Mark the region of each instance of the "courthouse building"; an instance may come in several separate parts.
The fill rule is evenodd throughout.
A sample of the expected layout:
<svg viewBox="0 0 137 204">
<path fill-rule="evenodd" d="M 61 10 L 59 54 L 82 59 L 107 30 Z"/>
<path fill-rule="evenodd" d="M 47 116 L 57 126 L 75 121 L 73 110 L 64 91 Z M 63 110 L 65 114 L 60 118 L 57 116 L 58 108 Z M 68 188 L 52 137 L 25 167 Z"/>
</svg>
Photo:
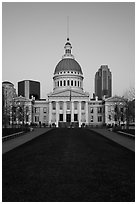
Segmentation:
<svg viewBox="0 0 137 204">
<path fill-rule="evenodd" d="M 54 82 L 53 92 L 52 93 L 48 95 L 49 107 L 49 123 L 55 123 L 57 128 L 59 125 L 65 125 L 71 123 L 71 125 L 77 126 L 77 124 L 80 128 L 82 123 L 88 124 L 89 118 L 88 114 L 89 110 L 88 111 L 89 94 L 83 91 L 83 78 L 84 80 L 83 73 L 81 67 L 77 61 L 75 59 L 71 52 L 72 47 L 70 41 L 69 43 L 69 39 L 67 39 L 67 43 L 65 45 L 65 53 L 62 58 L 57 65 L 55 69 L 53 78 Z"/>
<path fill-rule="evenodd" d="M 49 126 L 64 127 L 79 127 L 89 125 L 93 126 L 97 126 L 105 124 L 111 124 L 115 123 L 114 117 L 110 117 L 109 106 L 115 106 L 117 102 L 121 100 L 119 97 L 114 97 L 115 103 L 112 103 L 113 97 L 111 99 L 111 104 L 109 99 L 101 98 L 97 93 L 94 98 L 90 98 L 88 93 L 84 91 L 83 86 L 84 78 L 82 69 L 79 63 L 77 62 L 72 54 L 72 47 L 68 37 L 67 41 L 64 47 L 65 52 L 58 64 L 56 65 L 53 76 L 53 91 L 48 94 L 48 99 L 40 99 L 40 83 L 35 81 L 27 80 L 18 83 L 18 97 L 14 97 L 13 99 L 11 115 L 11 123 L 20 124 L 37 124 L 39 125 L 44 124 Z M 105 79 L 110 79 L 110 85 L 111 83 L 111 74 L 109 71 L 107 66 L 101 67 L 101 71 L 103 67 L 104 73 L 108 72 L 108 78 L 102 77 Z M 107 91 L 108 96 L 107 97 L 111 96 L 111 87 L 109 84 L 108 88 L 103 85 L 106 89 L 102 89 L 102 85 L 99 89 Z M 33 85 L 31 89 L 31 84 Z M 35 91 L 35 86 L 37 88 Z M 97 80 L 97 73 L 96 78 Z"/>
</svg>

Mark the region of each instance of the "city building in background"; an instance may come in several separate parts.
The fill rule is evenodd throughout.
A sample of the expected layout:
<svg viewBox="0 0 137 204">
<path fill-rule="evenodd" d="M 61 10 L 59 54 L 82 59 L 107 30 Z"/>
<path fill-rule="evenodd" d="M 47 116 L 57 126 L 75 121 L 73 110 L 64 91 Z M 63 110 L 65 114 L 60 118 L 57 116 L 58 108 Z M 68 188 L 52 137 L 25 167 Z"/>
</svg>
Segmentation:
<svg viewBox="0 0 137 204">
<path fill-rule="evenodd" d="M 22 96 L 27 98 L 25 99 L 30 99 L 33 97 L 31 96 L 35 97 L 36 100 L 39 100 L 40 98 L 40 82 L 36 81 L 29 80 L 26 80 L 18 82 L 18 96 Z"/>
<path fill-rule="evenodd" d="M 2 122 L 3 126 L 7 126 L 6 127 L 10 124 L 10 119 L 12 104 L 13 98 L 17 96 L 16 91 L 16 89 L 15 89 L 13 84 L 12 83 L 8 81 L 4 81 L 3 83 L 2 81 Z"/>
<path fill-rule="evenodd" d="M 95 78 L 95 96 L 98 96 L 99 99 L 103 99 L 103 97 L 107 98 L 112 96 L 112 78 L 111 73 L 108 67 L 108 65 L 101 65 L 101 66 L 97 72 L 96 71 Z"/>
</svg>

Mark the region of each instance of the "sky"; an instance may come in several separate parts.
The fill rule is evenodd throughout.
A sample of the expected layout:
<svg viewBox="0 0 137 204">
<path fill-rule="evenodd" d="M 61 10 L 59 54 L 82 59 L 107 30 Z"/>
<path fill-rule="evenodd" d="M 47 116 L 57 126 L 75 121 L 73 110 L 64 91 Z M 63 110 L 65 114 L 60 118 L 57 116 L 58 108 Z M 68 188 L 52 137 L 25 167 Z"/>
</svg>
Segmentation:
<svg viewBox="0 0 137 204">
<path fill-rule="evenodd" d="M 3 2 L 2 5 L 2 81 L 8 81 L 12 82 L 17 90 L 18 82 L 24 80 L 35 80 L 41 82 L 41 98 L 47 98 L 47 94 L 53 91 L 53 74 L 56 66 L 61 59 L 64 53 L 64 47 L 67 37 L 67 16 L 69 16 L 69 36 L 72 47 L 72 54 L 74 55 L 75 59 L 81 66 L 84 77 L 84 91 L 89 92 L 92 98 L 94 91 L 94 77 L 101 65 L 107 65 L 112 73 L 112 95 L 117 95 L 121 96 L 129 89 L 135 86 L 135 6 L 133 2 L 100 2 L 86 2 L 88 3 L 80 2 L 75 3 L 73 2 L 50 2 L 52 3 L 44 2 L 39 3 L 33 2 L 29 3 L 11 2 Z"/>
</svg>

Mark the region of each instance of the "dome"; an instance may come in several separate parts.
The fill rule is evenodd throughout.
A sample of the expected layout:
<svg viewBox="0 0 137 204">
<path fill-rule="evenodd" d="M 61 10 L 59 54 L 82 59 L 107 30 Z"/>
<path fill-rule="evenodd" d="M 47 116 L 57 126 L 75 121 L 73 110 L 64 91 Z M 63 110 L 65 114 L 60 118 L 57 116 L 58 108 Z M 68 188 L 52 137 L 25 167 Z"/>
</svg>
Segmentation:
<svg viewBox="0 0 137 204">
<path fill-rule="evenodd" d="M 80 73 L 81 74 L 82 74 L 82 70 L 79 64 L 76 60 L 69 58 L 65 58 L 61 60 L 57 65 L 55 69 L 54 75 L 55 74 L 56 74 L 61 71 L 76 71 Z"/>
<path fill-rule="evenodd" d="M 8 85 L 6 84 L 12 85 L 14 84 L 8 81 L 5 81 L 1 83 L 4 85 L 4 84 Z"/>
</svg>

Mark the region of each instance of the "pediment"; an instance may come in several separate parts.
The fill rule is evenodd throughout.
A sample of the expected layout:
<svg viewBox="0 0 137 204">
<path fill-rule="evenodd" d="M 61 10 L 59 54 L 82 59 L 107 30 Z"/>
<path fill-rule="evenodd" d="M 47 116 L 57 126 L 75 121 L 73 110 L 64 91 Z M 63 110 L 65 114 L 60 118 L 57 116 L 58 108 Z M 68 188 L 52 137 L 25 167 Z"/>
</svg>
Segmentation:
<svg viewBox="0 0 137 204">
<path fill-rule="evenodd" d="M 105 99 L 105 102 L 125 102 L 125 99 L 122 97 L 116 96 L 115 96 Z"/>
<path fill-rule="evenodd" d="M 15 101 L 29 101 L 31 99 L 26 99 L 26 98 L 22 96 L 17 96 L 19 97 L 15 97 L 14 100 Z"/>
<path fill-rule="evenodd" d="M 67 97 L 89 97 L 89 94 L 84 92 L 85 91 L 78 92 L 80 91 L 72 90 L 61 90 L 63 91 L 54 92 L 48 95 L 48 97 L 62 97 L 60 98 Z"/>
</svg>

